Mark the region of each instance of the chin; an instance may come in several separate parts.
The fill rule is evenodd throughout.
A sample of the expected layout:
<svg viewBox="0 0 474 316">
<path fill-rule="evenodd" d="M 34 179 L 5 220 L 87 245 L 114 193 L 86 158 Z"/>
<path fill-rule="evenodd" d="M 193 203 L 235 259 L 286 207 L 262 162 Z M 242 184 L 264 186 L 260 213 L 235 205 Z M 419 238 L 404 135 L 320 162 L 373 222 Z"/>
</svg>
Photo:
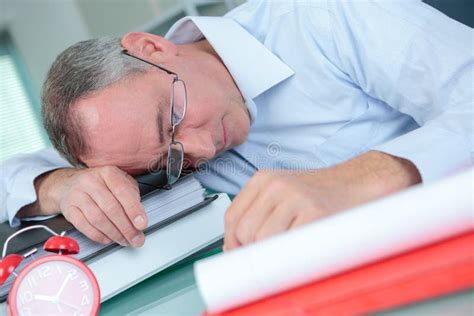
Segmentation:
<svg viewBox="0 0 474 316">
<path fill-rule="evenodd" d="M 224 149 L 227 150 L 238 146 L 244 143 L 247 139 L 249 131 L 249 128 L 248 128 L 244 131 L 246 132 L 242 132 L 238 135 L 232 135 L 234 136 L 232 144 L 230 144 L 229 148 Z"/>
</svg>

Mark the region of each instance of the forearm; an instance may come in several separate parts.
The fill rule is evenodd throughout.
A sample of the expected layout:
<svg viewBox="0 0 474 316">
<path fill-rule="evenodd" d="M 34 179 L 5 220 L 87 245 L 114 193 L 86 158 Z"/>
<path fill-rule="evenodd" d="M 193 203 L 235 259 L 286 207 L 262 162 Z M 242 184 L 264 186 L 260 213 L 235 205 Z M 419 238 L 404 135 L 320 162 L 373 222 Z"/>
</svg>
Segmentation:
<svg viewBox="0 0 474 316">
<path fill-rule="evenodd" d="M 370 151 L 370 152 L 354 158 L 346 162 L 325 170 L 328 174 L 328 178 L 341 183 L 340 180 L 345 184 L 347 195 L 347 207 L 352 207 L 401 190 L 410 186 L 421 182 L 421 176 L 414 164 L 407 160 L 377 151 Z"/>
<path fill-rule="evenodd" d="M 51 149 L 44 149 L 34 153 L 15 156 L 8 160 L 2 163 L 0 167 L 1 171 L 0 204 L 4 213 L 12 226 L 19 225 L 18 212 L 22 209 L 38 200 L 37 191 L 35 187 L 35 180 L 53 170 L 70 167 L 69 163 L 62 158 L 58 153 Z"/>
<path fill-rule="evenodd" d="M 37 177 L 34 182 L 37 199 L 35 202 L 25 206 L 17 213 L 17 217 L 21 218 L 26 217 L 42 215 L 52 215 L 60 212 L 58 186 L 59 180 L 63 179 L 70 176 L 75 172 L 75 169 L 69 168 L 65 168 L 61 169 L 58 169 L 48 172 Z"/>
</svg>

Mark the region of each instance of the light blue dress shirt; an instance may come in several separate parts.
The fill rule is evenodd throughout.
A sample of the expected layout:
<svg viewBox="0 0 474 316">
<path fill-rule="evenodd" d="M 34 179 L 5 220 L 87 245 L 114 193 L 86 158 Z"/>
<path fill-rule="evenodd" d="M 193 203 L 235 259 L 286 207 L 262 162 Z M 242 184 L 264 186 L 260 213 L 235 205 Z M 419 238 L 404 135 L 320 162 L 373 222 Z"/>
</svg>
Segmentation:
<svg viewBox="0 0 474 316">
<path fill-rule="evenodd" d="M 177 22 L 166 37 L 177 44 L 191 43 L 205 37 L 221 57 L 244 97 L 253 122 L 246 143 L 226 152 L 204 165 L 197 175 L 204 185 L 215 190 L 236 194 L 258 169 L 284 169 L 303 170 L 329 167 L 370 150 L 377 150 L 410 160 L 417 166 L 424 182 L 435 180 L 472 163 L 473 151 L 473 104 L 474 34 L 472 29 L 451 19 L 420 1 L 412 0 L 394 1 L 292 0 L 248 1 L 223 17 L 187 17 Z M 53 149 L 11 160 L 3 166 L 0 208 L 7 211 L 11 223 L 15 225 L 15 215 L 19 208 L 36 200 L 32 184 L 35 177 L 46 171 L 68 165 Z"/>
<path fill-rule="evenodd" d="M 242 145 L 209 162 L 200 173 L 200 179 L 205 185 L 214 189 L 236 194 L 255 172 L 262 169 L 289 169 L 304 170 L 328 167 L 370 150 L 378 150 L 413 161 L 425 182 L 437 179 L 471 163 L 473 148 L 473 30 L 451 19 L 420 1 L 350 1 L 332 0 L 286 1 L 251 1 L 229 13 L 224 18 L 188 17 L 177 22 L 166 36 L 174 42 L 182 44 L 206 38 L 217 52 L 227 67 L 244 97 L 253 121 L 248 140 Z"/>
</svg>

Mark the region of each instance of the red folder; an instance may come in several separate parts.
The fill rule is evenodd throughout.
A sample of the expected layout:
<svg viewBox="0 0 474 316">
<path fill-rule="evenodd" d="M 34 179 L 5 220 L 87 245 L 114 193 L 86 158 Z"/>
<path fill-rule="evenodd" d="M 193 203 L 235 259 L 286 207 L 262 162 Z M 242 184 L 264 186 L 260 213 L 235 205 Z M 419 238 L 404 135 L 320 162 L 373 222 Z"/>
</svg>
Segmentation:
<svg viewBox="0 0 474 316">
<path fill-rule="evenodd" d="M 215 314 L 205 313 L 205 315 L 235 316 L 240 315 L 278 316 L 321 315 L 349 315 L 369 313 L 388 309 L 474 287 L 474 231 L 461 235 L 368 265 L 273 296 L 226 312 Z"/>
</svg>

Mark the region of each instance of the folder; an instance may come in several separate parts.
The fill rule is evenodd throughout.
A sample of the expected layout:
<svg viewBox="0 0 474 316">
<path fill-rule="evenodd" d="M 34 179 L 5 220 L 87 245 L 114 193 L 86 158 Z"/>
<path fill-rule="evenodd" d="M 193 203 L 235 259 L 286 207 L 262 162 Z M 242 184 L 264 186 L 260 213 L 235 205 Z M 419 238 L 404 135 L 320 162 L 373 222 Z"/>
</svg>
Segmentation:
<svg viewBox="0 0 474 316">
<path fill-rule="evenodd" d="M 420 248 L 306 285 L 226 312 L 218 313 L 205 313 L 206 316 L 227 316 L 250 315 L 268 316 L 301 315 L 346 315 L 363 314 L 381 311 L 459 291 L 474 287 L 474 230 L 466 233 Z"/>
<path fill-rule="evenodd" d="M 94 242 L 86 238 L 61 216 L 56 217 L 40 222 L 24 222 L 22 227 L 34 224 L 42 224 L 48 226 L 58 233 L 65 231 L 79 243 L 81 250 L 79 254 L 74 256 L 87 264 L 95 274 L 101 288 L 102 301 L 107 299 L 159 271 L 173 264 L 222 239 L 224 230 L 223 223 L 224 212 L 230 203 L 229 198 L 224 194 L 204 195 L 204 189 L 201 185 L 191 174 L 179 180 L 174 186 L 172 190 L 140 190 L 142 194 L 142 202 L 149 219 L 149 225 L 144 231 L 146 236 L 145 245 L 140 248 L 123 247 L 115 243 L 105 245 Z M 9 243 L 7 253 L 27 253 L 34 247 L 38 251 L 30 258 L 25 259 L 16 270 L 18 274 L 23 267 L 36 258 L 46 255 L 42 247 L 43 242 L 52 235 L 42 230 L 32 230 L 20 235 Z M 0 241 L 2 248 L 7 238 L 14 232 L 21 228 L 10 228 L 6 222 L 0 225 Z M 0 302 L 5 301 L 10 287 L 14 280 L 13 274 L 0 289 Z M 126 269 L 126 275 L 121 271 L 117 270 L 117 262 L 121 262 L 120 269 Z"/>
</svg>

